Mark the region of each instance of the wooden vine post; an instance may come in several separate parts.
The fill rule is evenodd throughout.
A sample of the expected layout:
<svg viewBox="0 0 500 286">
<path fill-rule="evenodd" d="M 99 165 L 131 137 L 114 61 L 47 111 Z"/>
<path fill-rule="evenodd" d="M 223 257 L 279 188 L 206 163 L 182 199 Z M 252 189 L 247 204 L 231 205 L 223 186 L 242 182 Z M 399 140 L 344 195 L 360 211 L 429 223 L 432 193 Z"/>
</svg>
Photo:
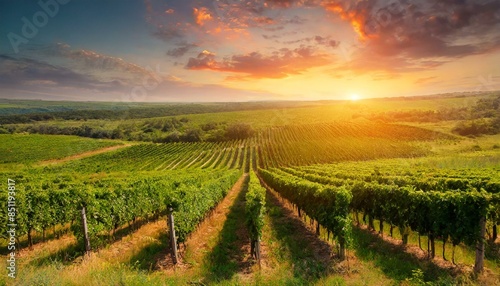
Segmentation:
<svg viewBox="0 0 500 286">
<path fill-rule="evenodd" d="M 345 236 L 343 235 L 341 235 L 338 239 L 338 251 L 340 260 L 342 261 L 346 260 L 347 256 L 347 240 Z"/>
<path fill-rule="evenodd" d="M 474 272 L 477 273 L 483 272 L 484 264 L 485 245 L 484 243 L 486 231 L 486 221 L 485 217 L 482 217 L 480 221 L 480 236 L 477 242 L 476 249 L 476 255 L 475 259 Z"/>
<path fill-rule="evenodd" d="M 256 239 L 251 239 L 251 254 L 257 261 L 260 267 L 261 263 L 261 259 L 260 244 L 260 238 Z"/>
<path fill-rule="evenodd" d="M 89 255 L 91 250 L 90 240 L 89 238 L 87 221 L 86 216 L 86 209 L 84 205 L 81 210 L 81 215 L 82 225 L 84 237 L 85 250 L 87 255 Z"/>
<path fill-rule="evenodd" d="M 258 238 L 255 242 L 255 255 L 258 262 L 259 266 L 261 265 L 261 253 L 260 248 L 261 250 L 260 243 L 260 238 Z"/>
<path fill-rule="evenodd" d="M 168 213 L 168 225 L 170 236 L 170 242 L 172 250 L 172 255 L 173 263 L 175 264 L 179 263 L 178 262 L 177 243 L 175 233 L 174 225 L 173 208 L 170 207 Z"/>
</svg>

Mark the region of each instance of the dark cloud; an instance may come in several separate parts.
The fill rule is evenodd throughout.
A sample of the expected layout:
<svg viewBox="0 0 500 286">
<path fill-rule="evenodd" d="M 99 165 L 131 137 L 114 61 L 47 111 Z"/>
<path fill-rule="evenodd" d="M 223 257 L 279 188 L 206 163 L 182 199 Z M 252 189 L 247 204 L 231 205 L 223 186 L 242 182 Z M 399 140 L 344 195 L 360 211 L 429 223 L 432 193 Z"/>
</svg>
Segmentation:
<svg viewBox="0 0 500 286">
<path fill-rule="evenodd" d="M 413 59 L 432 57 L 449 57 L 453 58 L 489 52 L 497 43 L 492 34 L 497 36 L 500 29 L 500 1 L 496 0 L 425 0 L 421 1 L 409 0 L 359 0 L 355 1 L 347 0 L 343 1 L 339 0 L 272 0 L 270 1 L 252 1 L 232 2 L 232 9 L 236 10 L 240 9 L 258 14 L 264 14 L 270 10 L 281 10 L 296 7 L 322 7 L 326 10 L 339 16 L 350 23 L 370 51 L 385 56 L 401 55 Z M 284 17 L 274 18 L 275 23 L 286 24 L 303 24 L 305 19 L 295 16 L 288 20 Z M 337 42 L 329 42 L 329 46 L 337 46 Z M 273 28 L 266 26 L 266 31 Z"/>
<path fill-rule="evenodd" d="M 79 100 L 83 101 L 92 100 L 100 101 L 104 100 L 109 101 L 115 98 L 122 101 L 133 101 L 137 100 L 132 91 L 138 86 L 128 84 L 120 80 L 103 81 L 94 77 L 76 72 L 70 69 L 27 58 L 16 58 L 0 54 L 0 90 L 4 90 L 4 94 L 7 98 L 26 99 L 36 99 L 41 97 L 46 100 Z M 205 101 L 209 102 L 220 101 L 259 100 L 278 97 L 278 95 L 269 93 L 237 90 L 216 85 L 194 84 L 178 80 L 174 81 L 165 80 L 158 83 L 158 86 L 153 89 L 147 89 L 144 97 L 140 97 L 140 101 Z"/>
<path fill-rule="evenodd" d="M 269 35 L 263 34 L 262 37 L 267 40 L 272 40 L 277 39 L 282 37 L 279 35 Z"/>
<path fill-rule="evenodd" d="M 380 1 L 359 1 L 355 4 L 338 1 L 325 1 L 321 4 L 329 10 L 340 14 L 344 19 L 349 20 L 370 49 L 384 56 L 404 55 L 410 58 L 443 57 L 463 57 L 468 55 L 488 52 L 493 44 L 491 35 L 498 34 L 500 19 L 496 16 L 500 9 L 500 1 L 458 1 L 454 0 L 438 1 L 411 1 L 407 0 L 389 1 Z"/>
<path fill-rule="evenodd" d="M 158 28 L 153 34 L 154 36 L 163 41 L 168 42 L 175 39 L 180 39 L 184 37 L 184 35 L 181 29 L 180 28 L 164 27 L 158 27 Z"/>
<path fill-rule="evenodd" d="M 31 59 L 23 58 L 16 58 L 4 55 L 0 55 L 0 86 L 5 87 L 16 88 L 29 86 L 33 86 L 37 89 L 46 87 L 53 88 L 51 87 L 63 88 L 67 87 L 90 90 L 95 90 L 104 92 L 109 91 L 114 91 L 123 88 L 124 84 L 120 80 L 104 81 L 96 79 L 90 76 L 78 73 L 66 68 Z"/>
<path fill-rule="evenodd" d="M 168 50 L 166 54 L 169 56 L 176 57 L 181 57 L 185 55 L 188 51 L 198 46 L 196 44 L 188 43 L 181 43 L 175 48 Z"/>
<path fill-rule="evenodd" d="M 87 69 L 98 70 L 106 72 L 121 72 L 133 74 L 148 74 L 151 72 L 140 66 L 126 61 L 121 58 L 105 55 L 91 50 L 81 49 L 72 49 L 69 45 L 62 43 L 58 43 L 56 44 L 50 45 L 35 51 L 37 55 L 43 55 L 45 58 L 50 57 L 57 57 L 69 60 L 74 65 L 80 68 Z"/>
<path fill-rule="evenodd" d="M 315 36 L 314 39 L 317 44 L 323 45 L 328 47 L 335 48 L 340 44 L 339 42 L 331 39 L 331 37 Z"/>
<path fill-rule="evenodd" d="M 307 19 L 301 17 L 296 15 L 294 15 L 291 19 L 283 21 L 286 23 L 300 25 L 305 24 L 307 21 Z"/>
<path fill-rule="evenodd" d="M 198 54 L 199 55 L 195 58 L 189 58 L 188 62 L 185 67 L 188 69 L 213 69 L 215 70 L 219 64 L 217 63 L 215 58 L 216 58 L 215 54 L 210 52 L 206 50 L 205 50 Z"/>
<path fill-rule="evenodd" d="M 304 24 L 307 20 L 298 15 L 291 15 L 283 12 L 293 8 L 320 7 L 333 14 L 337 14 L 352 25 L 354 31 L 359 35 L 367 55 L 377 54 L 384 57 L 400 56 L 410 59 L 441 57 L 458 58 L 470 55 L 490 52 L 497 45 L 500 28 L 500 0 L 424 0 L 420 1 L 412 0 L 272 0 L 265 1 L 259 0 L 240 1 L 221 0 L 212 3 L 201 1 L 195 9 L 202 10 L 216 28 L 230 30 L 234 28 L 244 30 L 255 27 L 259 27 L 267 31 L 278 31 L 291 24 Z M 182 38 L 183 30 L 174 25 L 164 25 L 155 34 L 158 38 L 168 41 Z M 327 42 L 321 40 L 317 43 L 325 46 L 336 47 L 339 43 L 333 39 Z M 279 35 L 262 35 L 266 39 L 276 39 Z M 185 50 L 179 47 L 179 54 Z"/>
<path fill-rule="evenodd" d="M 317 35 L 312 37 L 307 37 L 294 40 L 286 41 L 282 42 L 287 45 L 296 44 L 302 43 L 300 44 L 314 44 L 319 45 L 330 48 L 335 48 L 339 46 L 340 42 L 335 40 L 330 36 L 321 36 Z"/>
<path fill-rule="evenodd" d="M 472 55 L 489 53 L 500 48 L 500 1 L 483 0 L 471 1 L 448 0 L 440 1 L 425 0 L 421 1 L 403 0 L 375 0 L 345 1 L 323 0 L 316 3 L 331 13 L 338 14 L 341 18 L 350 23 L 354 31 L 359 35 L 360 43 L 344 64 L 339 65 L 335 68 L 359 73 L 370 72 L 382 72 L 392 75 L 400 73 L 433 69 L 447 62 Z"/>
<path fill-rule="evenodd" d="M 275 26 L 271 27 L 263 27 L 264 30 L 272 32 L 280 31 L 285 29 L 285 27 L 283 26 Z"/>
</svg>

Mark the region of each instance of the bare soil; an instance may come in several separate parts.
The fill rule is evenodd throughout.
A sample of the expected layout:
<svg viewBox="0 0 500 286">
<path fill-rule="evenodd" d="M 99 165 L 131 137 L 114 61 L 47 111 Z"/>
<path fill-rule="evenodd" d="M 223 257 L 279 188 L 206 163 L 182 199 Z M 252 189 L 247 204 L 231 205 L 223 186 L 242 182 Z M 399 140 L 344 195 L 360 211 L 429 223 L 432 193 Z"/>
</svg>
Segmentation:
<svg viewBox="0 0 500 286">
<path fill-rule="evenodd" d="M 243 189 L 244 182 L 248 174 L 244 174 L 235 184 L 225 197 L 212 212 L 209 217 L 202 222 L 196 231 L 191 234 L 186 241 L 185 245 L 181 245 L 180 260 L 178 264 L 174 265 L 168 250 L 163 253 L 158 253 L 156 265 L 158 269 L 168 272 L 177 271 L 193 267 L 193 266 L 202 264 L 206 254 L 210 252 L 211 248 L 208 242 L 217 237 L 221 231 L 231 207 L 235 202 L 238 195 Z M 189 252 L 189 264 L 182 256 L 186 256 L 186 252 Z"/>
<path fill-rule="evenodd" d="M 38 163 L 39 166 L 43 166 L 52 165 L 63 163 L 69 161 L 76 160 L 108 152 L 112 151 L 131 146 L 133 144 L 126 144 L 122 145 L 118 145 L 104 148 L 96 150 L 86 152 L 74 155 L 59 159 L 54 159 L 42 161 Z"/>
</svg>

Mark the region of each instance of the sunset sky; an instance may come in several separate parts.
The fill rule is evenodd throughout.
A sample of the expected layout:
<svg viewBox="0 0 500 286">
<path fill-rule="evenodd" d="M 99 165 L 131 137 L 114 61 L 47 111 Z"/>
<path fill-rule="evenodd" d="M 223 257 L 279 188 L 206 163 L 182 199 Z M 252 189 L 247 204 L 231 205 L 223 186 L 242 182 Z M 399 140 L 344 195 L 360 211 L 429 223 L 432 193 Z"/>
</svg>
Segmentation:
<svg viewBox="0 0 500 286">
<path fill-rule="evenodd" d="M 229 101 L 345 99 L 357 94 L 360 98 L 429 94 L 462 91 L 487 91 L 500 89 L 500 0 L 405 0 L 385 1 L 274 0 L 164 1 L 156 0 L 134 1 L 113 1 L 43 0 L 39 1 L 0 0 L 0 98 L 19 98 L 57 100 L 153 101 Z"/>
</svg>

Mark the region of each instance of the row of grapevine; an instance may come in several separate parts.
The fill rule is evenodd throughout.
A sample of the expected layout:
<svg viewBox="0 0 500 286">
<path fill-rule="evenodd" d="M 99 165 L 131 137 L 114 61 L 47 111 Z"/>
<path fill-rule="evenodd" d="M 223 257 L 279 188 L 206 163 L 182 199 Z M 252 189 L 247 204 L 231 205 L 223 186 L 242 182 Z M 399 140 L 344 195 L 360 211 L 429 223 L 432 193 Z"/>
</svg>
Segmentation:
<svg viewBox="0 0 500 286">
<path fill-rule="evenodd" d="M 408 142 L 413 141 L 432 140 L 438 138 L 448 138 L 447 135 L 415 127 L 377 123 L 338 122 L 334 124 L 316 124 L 273 127 L 261 131 L 257 136 L 257 144 L 260 149 L 260 163 L 259 167 L 264 168 L 307 165 L 318 163 L 327 163 L 351 160 L 366 160 L 379 158 L 412 157 L 425 155 L 427 152 Z"/>
<path fill-rule="evenodd" d="M 192 184 L 184 183 L 180 185 L 175 184 L 175 194 L 165 200 L 167 206 L 171 206 L 176 212 L 176 224 L 175 224 L 177 239 L 180 242 L 184 242 L 189 234 L 196 229 L 197 225 L 202 222 L 207 215 L 225 196 L 241 175 L 241 172 L 237 170 L 231 170 L 210 179 L 202 178 L 196 178 L 197 184 Z"/>
<path fill-rule="evenodd" d="M 487 214 L 492 195 L 474 190 L 467 190 L 462 192 L 452 191 L 441 192 L 435 191 L 417 191 L 411 186 L 400 187 L 393 185 L 383 185 L 372 183 L 360 182 L 353 185 L 350 189 L 353 195 L 351 207 L 353 211 L 365 213 L 372 219 L 378 219 L 381 223 L 386 222 L 399 227 L 403 232 L 403 244 L 407 243 L 408 228 L 428 236 L 432 244 L 435 237 L 439 237 L 445 241 L 450 239 L 454 246 L 463 242 L 469 245 L 475 245 L 480 239 L 480 222 Z M 434 258 L 435 250 L 430 254 Z"/>
<path fill-rule="evenodd" d="M 469 190 L 473 189 L 479 191 L 483 190 L 491 194 L 500 193 L 500 182 L 474 178 L 463 179 L 436 177 L 429 177 L 425 178 L 413 176 L 391 176 L 369 175 L 355 175 L 351 172 L 339 173 L 331 173 L 327 171 L 309 170 L 304 170 L 304 168 L 280 168 L 286 172 L 304 178 L 314 182 L 339 186 L 349 184 L 353 184 L 359 181 L 370 183 L 385 185 L 392 185 L 400 187 L 411 186 L 418 190 L 427 191 Z"/>
<path fill-rule="evenodd" d="M 485 170 L 478 176 L 471 174 L 467 175 L 468 179 L 457 178 L 452 175 L 456 170 L 448 170 L 448 176 L 435 175 L 432 170 L 427 169 L 427 176 L 423 177 L 417 173 L 409 173 L 399 176 L 392 176 L 376 174 L 363 174 L 363 171 L 345 169 L 342 171 L 337 170 L 334 172 L 329 171 L 328 166 L 324 166 L 326 170 L 322 171 L 319 166 L 315 167 L 283 168 L 282 170 L 294 175 L 304 178 L 313 182 L 338 186 L 349 185 L 351 189 L 356 184 L 362 182 L 383 188 L 394 188 L 401 189 L 407 187 L 426 192 L 438 192 L 461 191 L 465 192 L 474 191 L 479 192 L 484 191 L 491 195 L 491 202 L 488 208 L 486 217 L 492 226 L 494 233 L 496 230 L 496 225 L 500 225 L 500 205 L 495 202 L 495 198 L 500 195 L 500 181 L 494 175 L 498 176 L 498 173 L 492 173 L 490 177 L 485 177 L 489 170 Z M 496 235 L 492 235 L 492 240 L 496 240 Z M 459 172 L 464 174 L 463 169 Z M 441 174 L 446 174 L 442 170 Z"/>
<path fill-rule="evenodd" d="M 382 174 L 379 172 L 365 172 L 357 169 L 355 173 L 343 170 L 336 169 L 332 170 L 328 168 L 316 166 L 296 168 L 295 172 L 300 171 L 310 175 L 313 174 L 323 178 L 336 179 L 343 181 L 350 179 L 355 181 L 360 180 L 367 182 L 374 182 L 382 184 L 394 184 L 400 186 L 406 186 L 410 185 L 421 190 L 433 190 L 440 191 L 460 189 L 469 189 L 473 188 L 479 190 L 483 189 L 489 193 L 500 193 L 500 180 L 493 177 L 499 173 L 492 173 L 488 176 L 489 169 L 481 169 L 480 175 L 473 172 L 465 173 L 461 169 L 460 176 L 455 175 L 455 170 L 444 173 L 437 173 L 433 170 L 426 169 L 424 175 L 420 172 L 406 172 L 403 174 Z"/>
<path fill-rule="evenodd" d="M 271 171 L 281 173 L 326 186 L 344 188 L 352 194 L 350 210 L 356 214 L 354 219 L 359 219 L 357 212 L 369 217 L 369 226 L 374 229 L 373 219 L 379 220 L 381 233 L 385 222 L 398 227 L 402 233 L 403 244 L 407 243 L 408 234 L 412 230 L 429 237 L 431 249 L 430 256 L 435 257 L 434 239 L 439 239 L 443 240 L 443 255 L 446 242 L 450 241 L 453 246 L 463 243 L 473 246 L 482 244 L 484 234 L 482 230 L 486 225 L 486 219 L 493 230 L 492 241 L 496 239 L 496 226 L 500 224 L 500 195 L 498 191 L 498 173 L 490 173 L 493 177 L 487 177 L 483 174 L 469 174 L 468 179 L 461 179 L 451 175 L 455 170 L 441 171 L 435 174 L 428 168 L 425 173 L 422 169 L 402 172 L 401 168 L 395 168 L 391 166 L 378 165 L 375 173 L 372 169 L 358 170 L 354 164 L 344 164 L 332 165 L 275 169 Z M 392 167 L 401 176 L 390 175 Z M 414 174 L 428 174 L 423 177 Z M 300 192 L 299 186 L 295 192 Z"/>
<path fill-rule="evenodd" d="M 146 143 L 134 145 L 123 149 L 86 158 L 70 162 L 44 170 L 46 172 L 63 172 L 69 168 L 75 172 L 84 174 L 99 173 L 105 173 L 127 171 L 161 171 L 185 169 L 205 169 L 242 168 L 242 158 L 248 146 L 243 139 L 238 141 L 230 141 L 218 143 L 207 142 L 197 143 L 178 143 L 160 144 Z"/>
<path fill-rule="evenodd" d="M 352 199 L 352 195 L 346 188 L 324 185 L 308 181 L 275 169 L 270 170 L 259 169 L 259 173 L 266 184 L 276 191 L 283 197 L 295 205 L 301 210 L 305 212 L 308 216 L 315 220 L 333 234 L 340 246 L 340 257 L 344 259 L 346 250 L 351 238 L 351 222 L 349 208 Z"/>
<path fill-rule="evenodd" d="M 177 210 L 179 218 L 175 228 L 180 242 L 184 241 L 186 237 L 204 217 L 224 196 L 240 175 L 240 170 L 230 171 L 201 171 L 194 174 L 179 171 L 166 174 L 156 173 L 152 174 L 148 173 L 137 174 L 132 178 L 117 175 L 109 178 L 100 178 L 96 180 L 89 178 L 85 180 L 70 178 L 52 178 L 30 177 L 19 175 L 12 178 L 18 182 L 16 196 L 18 231 L 18 237 L 26 234 L 31 245 L 31 235 L 33 230 L 44 232 L 52 226 L 71 224 L 71 229 L 79 239 L 83 237 L 79 213 L 82 207 L 86 207 L 89 234 L 94 245 L 99 245 L 106 242 L 107 236 L 112 231 L 139 218 L 147 218 L 161 214 L 170 206 Z M 0 231 L 1 235 L 6 235 L 6 224 L 2 224 Z M 5 204 L 7 200 L 3 192 L 0 198 L 1 204 Z M 1 205 L 2 218 L 5 214 L 6 206 Z"/>
<path fill-rule="evenodd" d="M 330 175 L 335 175 L 336 177 L 351 178 L 363 178 L 368 179 L 373 176 L 393 177 L 396 176 L 411 177 L 415 176 L 429 178 L 434 178 L 481 179 L 485 179 L 489 180 L 498 177 L 498 168 L 490 168 L 444 169 L 426 166 L 425 160 L 387 160 L 367 161 L 360 164 L 357 162 L 346 162 L 334 164 L 322 164 L 297 167 L 302 170 L 327 172 Z M 356 169 L 355 173 L 347 172 L 352 169 Z"/>
<path fill-rule="evenodd" d="M 265 207 L 266 195 L 266 190 L 260 184 L 259 180 L 253 171 L 249 173 L 248 189 L 245 196 L 246 204 L 245 211 L 246 209 L 246 222 L 248 230 L 250 235 L 251 243 L 251 254 L 258 260 L 260 260 L 260 240 L 262 236 L 262 231 L 264 224 Z"/>
</svg>

